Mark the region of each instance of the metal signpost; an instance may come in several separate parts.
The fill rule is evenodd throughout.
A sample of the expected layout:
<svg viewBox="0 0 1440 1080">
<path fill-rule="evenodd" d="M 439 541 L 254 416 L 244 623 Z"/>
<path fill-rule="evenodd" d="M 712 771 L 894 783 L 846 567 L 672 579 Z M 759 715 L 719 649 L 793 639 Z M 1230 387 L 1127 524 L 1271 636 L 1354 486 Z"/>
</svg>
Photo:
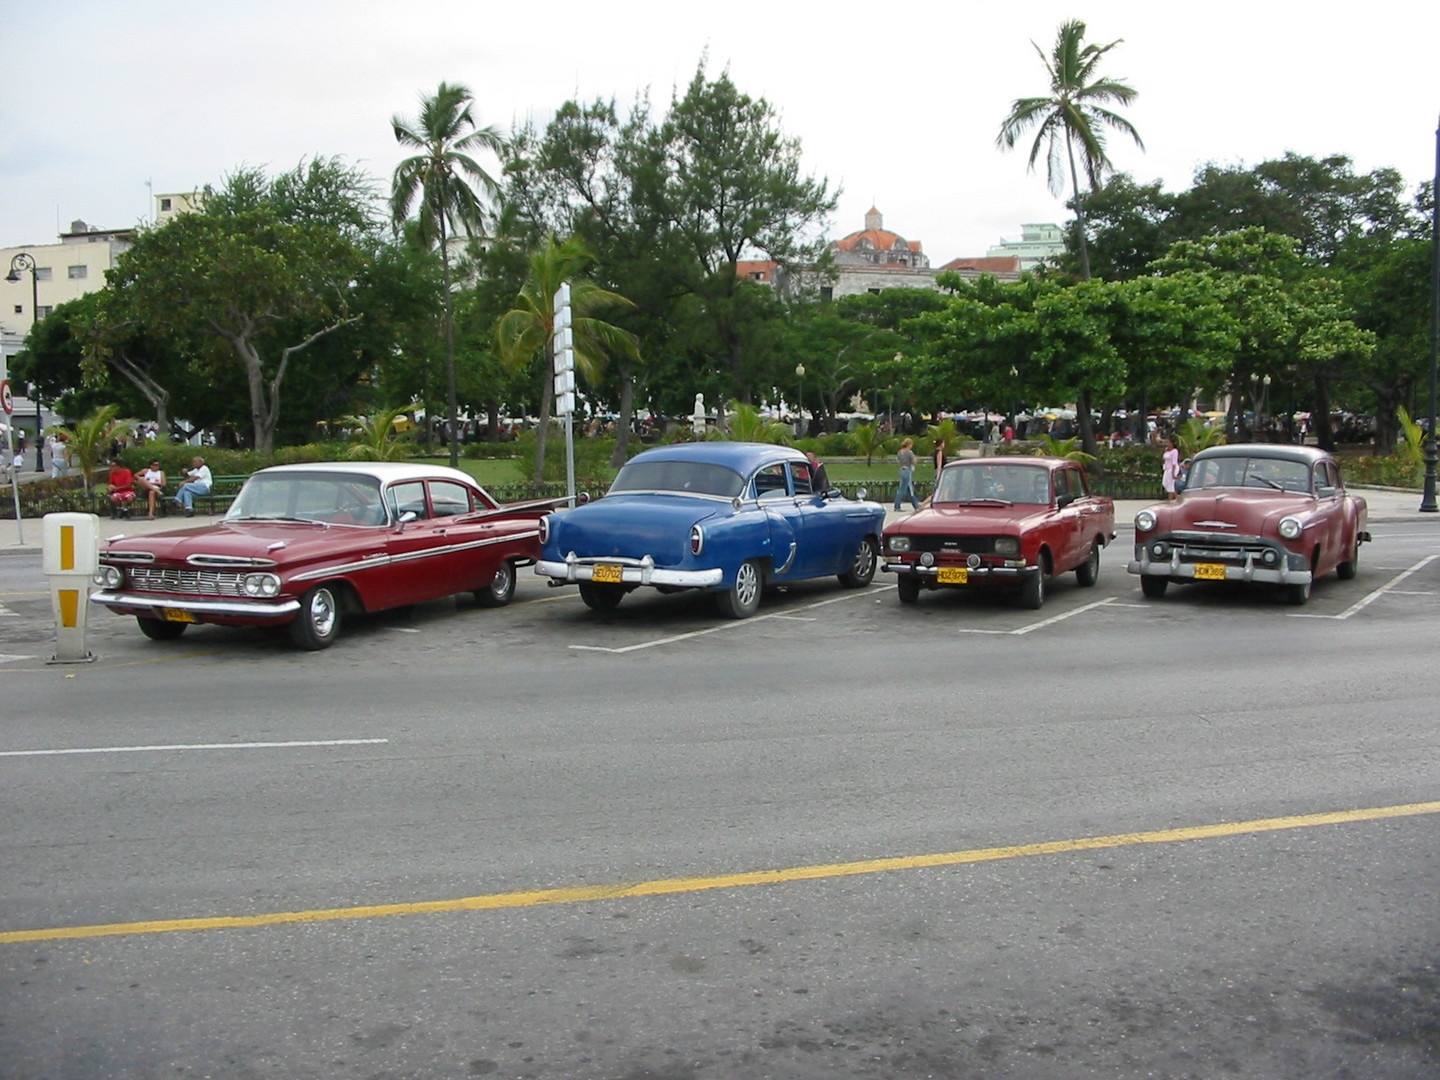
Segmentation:
<svg viewBox="0 0 1440 1080">
<path fill-rule="evenodd" d="M 570 285 L 562 282 L 554 297 L 554 330 L 552 340 L 555 402 L 557 415 L 561 418 L 565 431 L 567 494 L 570 506 L 576 506 L 576 496 L 572 415 L 575 408 L 574 346 Z"/>
</svg>

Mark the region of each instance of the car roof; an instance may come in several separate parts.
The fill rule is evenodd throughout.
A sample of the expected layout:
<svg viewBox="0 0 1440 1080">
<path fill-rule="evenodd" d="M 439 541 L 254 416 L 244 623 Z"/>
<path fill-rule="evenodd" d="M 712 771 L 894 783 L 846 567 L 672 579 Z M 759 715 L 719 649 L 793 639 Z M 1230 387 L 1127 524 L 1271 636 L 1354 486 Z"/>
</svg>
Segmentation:
<svg viewBox="0 0 1440 1080">
<path fill-rule="evenodd" d="M 353 461 L 320 461 L 316 462 L 281 465 L 268 467 L 258 471 L 267 475 L 313 472 L 344 473 L 373 478 L 385 483 L 406 480 L 432 478 L 459 481 L 473 487 L 480 486 L 474 478 L 462 471 L 445 466 L 397 462 Z"/>
<path fill-rule="evenodd" d="M 793 448 L 772 444 L 742 442 L 714 441 L 713 442 L 681 443 L 646 450 L 631 460 L 664 461 L 680 461 L 722 465 L 746 476 L 761 466 L 779 461 L 806 461 L 804 453 Z"/>
<path fill-rule="evenodd" d="M 1198 452 L 1195 459 L 1250 457 L 1272 458 L 1310 465 L 1317 461 L 1333 457 L 1330 453 L 1320 448 L 1281 443 L 1239 443 L 1210 447 Z"/>
<path fill-rule="evenodd" d="M 1044 467 L 1052 470 L 1065 466 L 1080 467 L 1080 464 L 1069 459 L 1053 456 L 1008 454 L 981 458 L 971 458 L 948 461 L 945 468 L 1005 465 L 1024 465 L 1036 467 Z"/>
</svg>

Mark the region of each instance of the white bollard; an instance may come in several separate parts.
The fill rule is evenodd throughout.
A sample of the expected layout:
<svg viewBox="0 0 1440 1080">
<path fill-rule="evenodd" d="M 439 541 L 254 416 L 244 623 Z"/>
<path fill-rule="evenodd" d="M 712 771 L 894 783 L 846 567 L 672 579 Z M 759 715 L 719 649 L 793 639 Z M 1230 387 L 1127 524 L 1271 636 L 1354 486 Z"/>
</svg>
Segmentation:
<svg viewBox="0 0 1440 1080">
<path fill-rule="evenodd" d="M 99 518 L 95 514 L 75 513 L 51 513 L 43 517 L 43 569 L 49 579 L 56 630 L 56 651 L 49 663 L 76 663 L 93 661 L 94 657 L 84 646 L 89 590 L 92 578 L 98 567 Z"/>
</svg>

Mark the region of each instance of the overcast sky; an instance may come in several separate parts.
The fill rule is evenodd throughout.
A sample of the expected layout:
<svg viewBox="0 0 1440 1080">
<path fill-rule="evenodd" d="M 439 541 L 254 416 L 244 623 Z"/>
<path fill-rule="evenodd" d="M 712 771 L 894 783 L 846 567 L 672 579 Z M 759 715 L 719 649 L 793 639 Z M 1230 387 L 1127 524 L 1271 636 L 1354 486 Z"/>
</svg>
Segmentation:
<svg viewBox="0 0 1440 1080">
<path fill-rule="evenodd" d="M 1047 50 L 1065 19 L 1084 19 L 1089 42 L 1123 41 L 1103 61 L 1102 73 L 1128 81 L 1140 94 L 1127 114 L 1146 141 L 1144 153 L 1118 136 L 1110 142 L 1116 169 L 1183 190 L 1204 162 L 1252 165 L 1291 150 L 1307 155 L 1348 154 L 1362 171 L 1392 165 L 1405 175 L 1408 192 L 1433 175 L 1440 96 L 1440 4 L 1415 0 L 1326 7 L 1273 0 L 1177 4 L 1154 0 L 1014 3 L 894 0 L 886 4 L 610 2 L 446 0 L 239 0 L 194 4 L 145 0 L 0 0 L 0 246 L 50 242 L 76 218 L 104 227 L 132 226 L 152 214 L 146 181 L 158 195 L 217 183 L 241 163 L 286 170 L 308 155 L 340 155 L 387 182 L 400 154 L 388 124 L 392 114 L 415 115 L 419 98 L 444 79 L 471 87 L 478 121 L 507 130 L 530 119 L 542 125 L 567 98 L 615 97 L 624 103 L 647 90 L 659 114 L 707 53 L 711 76 L 727 68 L 740 90 L 775 105 L 785 132 L 801 141 L 806 169 L 842 190 L 827 236 L 859 230 L 872 203 L 883 212 L 886 227 L 922 244 L 933 264 L 980 254 L 1027 222 L 1064 221 L 1066 212 L 1039 174 L 1026 173 L 1026 148 L 1002 154 L 993 141 L 1012 100 L 1048 91 L 1032 40 Z"/>
</svg>

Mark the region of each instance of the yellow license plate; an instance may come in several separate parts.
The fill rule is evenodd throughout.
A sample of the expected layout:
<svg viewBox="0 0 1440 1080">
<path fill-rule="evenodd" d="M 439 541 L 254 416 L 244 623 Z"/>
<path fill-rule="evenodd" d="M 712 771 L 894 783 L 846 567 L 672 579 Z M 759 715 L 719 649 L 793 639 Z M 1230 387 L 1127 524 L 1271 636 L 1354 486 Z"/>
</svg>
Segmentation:
<svg viewBox="0 0 1440 1080">
<path fill-rule="evenodd" d="M 594 566 L 592 580 L 598 583 L 622 583 L 622 567 L 618 565 L 603 564 Z"/>
<path fill-rule="evenodd" d="M 164 621 L 186 623 L 194 623 L 198 622 L 194 615 L 187 611 L 168 607 L 164 607 L 160 609 Z"/>
<path fill-rule="evenodd" d="M 968 584 L 968 568 L 940 568 L 937 573 L 937 584 Z"/>
<path fill-rule="evenodd" d="M 1222 564 L 1197 563 L 1195 567 L 1195 580 L 1218 580 L 1222 581 L 1226 579 L 1226 567 Z"/>
</svg>

